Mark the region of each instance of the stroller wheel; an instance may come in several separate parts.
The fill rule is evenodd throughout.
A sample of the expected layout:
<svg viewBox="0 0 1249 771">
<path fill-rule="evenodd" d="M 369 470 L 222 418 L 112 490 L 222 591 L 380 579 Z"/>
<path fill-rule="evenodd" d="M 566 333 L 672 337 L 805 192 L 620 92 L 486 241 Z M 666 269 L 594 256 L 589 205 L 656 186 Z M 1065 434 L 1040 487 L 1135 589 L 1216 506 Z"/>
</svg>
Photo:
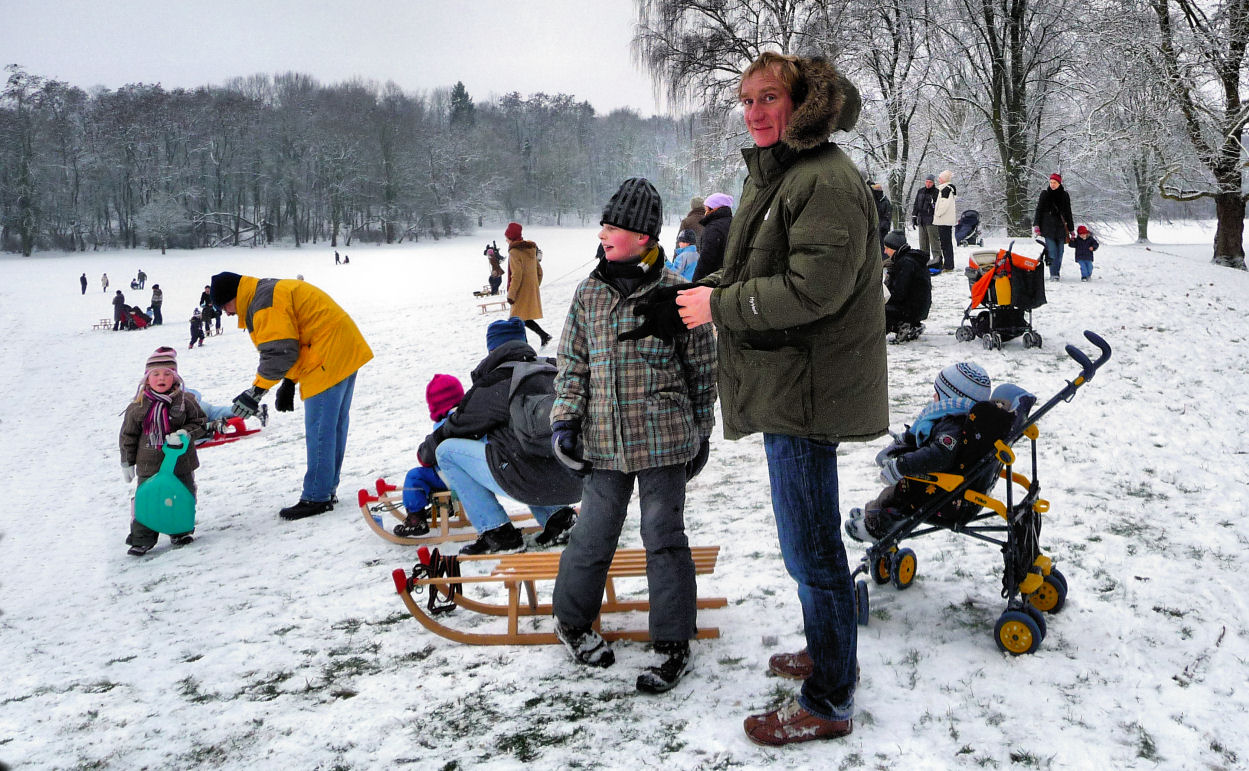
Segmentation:
<svg viewBox="0 0 1249 771">
<path fill-rule="evenodd" d="M 1027 331 L 1022 337 L 1022 341 L 1025 348 L 1041 348 L 1041 336 L 1037 333 L 1033 331 Z"/>
<path fill-rule="evenodd" d="M 890 555 L 882 555 L 874 561 L 871 573 L 874 581 L 877 585 L 884 585 L 890 581 L 891 571 L 891 560 Z"/>
<path fill-rule="evenodd" d="M 1032 607 L 1047 613 L 1056 613 L 1060 611 L 1065 603 L 1067 592 L 1067 587 L 1065 579 L 1057 570 L 1051 570 L 1050 575 L 1046 576 L 1040 588 L 1029 597 L 1029 601 Z"/>
<path fill-rule="evenodd" d="M 890 562 L 890 578 L 896 589 L 903 590 L 912 585 L 917 569 L 917 558 L 913 550 L 904 547 L 894 554 Z"/>
<path fill-rule="evenodd" d="M 869 595 L 867 582 L 860 578 L 855 584 L 855 593 L 856 621 L 859 626 L 867 626 L 869 621 Z"/>
<path fill-rule="evenodd" d="M 975 334 L 972 328 L 967 325 L 962 325 L 956 330 L 955 335 L 957 341 L 962 342 L 967 342 L 972 340 L 975 338 Z"/>
<path fill-rule="evenodd" d="M 1043 642 L 1047 634 L 1047 625 L 1043 613 L 1032 605 L 1025 604 L 1021 609 L 1028 614 L 1038 626 L 1040 631 L 1040 641 Z"/>
<path fill-rule="evenodd" d="M 1039 646 L 1041 639 L 1041 631 L 1035 620 L 1027 613 L 1022 611 L 1006 610 L 999 618 L 994 630 L 994 636 L 999 649 L 1012 655 L 1020 655 L 1034 652 Z"/>
<path fill-rule="evenodd" d="M 1001 337 L 998 333 L 994 332 L 981 336 L 983 347 L 987 350 L 1002 349 L 1002 341 Z"/>
</svg>

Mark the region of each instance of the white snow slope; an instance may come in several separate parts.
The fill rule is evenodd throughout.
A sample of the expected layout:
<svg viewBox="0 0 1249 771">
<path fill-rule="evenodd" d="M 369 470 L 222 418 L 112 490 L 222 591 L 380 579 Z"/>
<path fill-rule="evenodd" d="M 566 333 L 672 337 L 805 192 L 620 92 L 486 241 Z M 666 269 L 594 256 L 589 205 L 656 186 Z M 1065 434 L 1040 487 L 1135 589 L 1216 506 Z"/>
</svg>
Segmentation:
<svg viewBox="0 0 1249 771">
<path fill-rule="evenodd" d="M 1240 559 L 1249 539 L 1246 484 L 1249 275 L 1209 264 L 1209 225 L 1159 227 L 1153 247 L 1108 244 L 1098 253 L 1094 281 L 1081 283 L 1072 256 L 1034 321 L 1045 347 L 1026 351 L 1018 339 L 995 352 L 953 338 L 969 293 L 961 271 L 934 278 L 934 309 L 920 341 L 889 348 L 892 426 L 897 430 L 923 407 L 940 367 L 967 358 L 1047 399 L 1079 372 L 1062 347 L 1094 329 L 1114 347 L 1113 357 L 1094 380 L 1041 421 L 1039 480 L 1050 507 L 1041 541 L 1069 581 L 1070 595 L 1037 653 L 1014 658 L 997 651 L 991 629 L 1003 609 L 997 549 L 948 532 L 916 540 L 919 575 L 907 592 L 872 585 L 870 626 L 860 628 L 855 730 L 848 739 L 771 750 L 752 745 L 742 733 L 742 718 L 776 704 L 796 688 L 765 671 L 769 654 L 802 646 L 800 604 L 779 556 L 760 437 L 730 443 L 714 435 L 711 463 L 690 486 L 686 518 L 692 544 L 722 546 L 718 571 L 699 580 L 702 595 L 728 597 L 729 607 L 700 615 L 723 635 L 695 645 L 697 667 L 673 692 L 659 697 L 636 694 L 633 679 L 654 656 L 642 644 L 618 643 L 615 667 L 591 671 L 574 666 L 558 647 L 471 647 L 431 635 L 405 612 L 389 574 L 416 561 L 414 549 L 386 543 L 365 529 L 354 494 L 380 476 L 400 482 L 429 426 L 423 388 L 435 372 L 467 377 L 484 352 L 484 327 L 501 314 L 481 315 L 471 294 L 487 277 L 482 241 L 498 234 L 391 247 L 346 248 L 352 264 L 336 268 L 329 247 L 108 252 L 0 258 L 0 467 L 5 469 L 5 502 L 0 510 L 0 760 L 17 768 L 698 768 L 1008 768 L 1242 768 L 1249 763 L 1246 604 Z M 245 332 L 233 326 L 190 352 L 187 320 L 209 275 L 220 270 L 305 279 L 327 290 L 355 318 L 377 355 L 359 376 L 339 506 L 329 514 L 290 524 L 275 515 L 298 498 L 304 465 L 302 413 L 275 414 L 264 434 L 201 453 L 197 540 L 174 551 L 166 538 L 144 559 L 126 556 L 129 488 L 121 480 L 116 432 L 149 353 L 161 343 L 179 346 L 181 375 L 214 402 L 227 402 L 249 385 L 257 356 Z M 591 266 L 596 231 L 533 228 L 528 232 L 545 250 L 544 326 L 558 336 L 572 291 Z M 123 286 L 140 266 L 164 289 L 166 326 L 131 333 L 91 330 L 112 309 L 98 282 L 102 271 L 138 305 L 150 296 Z M 878 441 L 841 447 L 841 511 L 875 496 Z M 445 622 L 476 630 L 500 630 L 500 621 L 457 610 Z M 621 546 L 640 545 L 634 515 Z"/>
</svg>

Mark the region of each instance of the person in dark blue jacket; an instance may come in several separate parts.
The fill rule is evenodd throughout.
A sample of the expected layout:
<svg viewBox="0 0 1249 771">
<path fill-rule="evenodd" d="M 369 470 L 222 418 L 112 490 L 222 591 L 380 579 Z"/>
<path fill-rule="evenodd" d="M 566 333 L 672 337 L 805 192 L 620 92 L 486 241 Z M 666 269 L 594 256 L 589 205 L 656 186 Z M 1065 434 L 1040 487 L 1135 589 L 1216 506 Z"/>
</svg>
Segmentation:
<svg viewBox="0 0 1249 771">
<path fill-rule="evenodd" d="M 1086 226 L 1080 225 L 1076 232 L 1077 236 L 1074 241 L 1075 257 L 1080 269 L 1082 281 L 1089 281 L 1093 270 L 1094 251 L 1099 247 L 1099 243 Z"/>
</svg>

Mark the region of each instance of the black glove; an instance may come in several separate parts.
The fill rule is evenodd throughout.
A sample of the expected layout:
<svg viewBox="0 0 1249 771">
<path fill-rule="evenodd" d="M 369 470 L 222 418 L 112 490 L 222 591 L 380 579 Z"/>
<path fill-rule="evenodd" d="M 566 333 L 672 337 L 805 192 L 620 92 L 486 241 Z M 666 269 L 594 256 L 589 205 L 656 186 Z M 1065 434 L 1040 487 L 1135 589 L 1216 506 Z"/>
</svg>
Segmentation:
<svg viewBox="0 0 1249 771">
<path fill-rule="evenodd" d="M 580 433 L 580 422 L 576 420 L 559 420 L 552 423 L 552 446 L 555 457 L 565 466 L 575 474 L 582 476 L 588 475 L 592 468 L 592 464 L 585 460 Z"/>
<path fill-rule="evenodd" d="M 696 456 L 686 463 L 686 472 L 687 482 L 697 476 L 705 466 L 709 456 L 709 437 L 704 437 L 701 442 Z"/>
<path fill-rule="evenodd" d="M 267 389 L 257 386 L 253 386 L 234 398 L 232 405 L 232 412 L 237 416 L 245 418 L 255 416 L 259 411 L 260 407 L 259 402 L 267 391 Z"/>
<path fill-rule="evenodd" d="M 678 292 L 698 286 L 697 284 L 688 283 L 672 286 L 662 287 L 651 292 L 638 302 L 635 307 L 635 314 L 642 317 L 644 321 L 640 326 L 617 336 L 619 341 L 639 340 L 649 336 L 653 336 L 671 345 L 677 335 L 683 334 L 688 330 L 680 316 L 676 300 Z"/>
<path fill-rule="evenodd" d="M 274 405 L 277 412 L 290 412 L 294 410 L 294 404 L 295 382 L 289 379 L 283 379 L 276 392 Z"/>
</svg>

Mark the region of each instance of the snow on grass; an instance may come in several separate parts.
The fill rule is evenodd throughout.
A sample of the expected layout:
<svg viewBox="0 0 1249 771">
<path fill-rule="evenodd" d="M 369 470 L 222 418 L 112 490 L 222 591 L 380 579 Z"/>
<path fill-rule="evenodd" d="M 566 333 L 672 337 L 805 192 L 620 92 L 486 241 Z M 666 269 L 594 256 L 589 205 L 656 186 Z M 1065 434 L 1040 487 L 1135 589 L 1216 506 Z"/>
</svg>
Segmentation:
<svg viewBox="0 0 1249 771">
<path fill-rule="evenodd" d="M 327 247 L 204 250 L 189 253 L 107 252 L 0 259 L 0 426 L 8 494 L 0 515 L 0 759 L 21 768 L 289 768 L 749 767 L 1243 767 L 1249 756 L 1244 730 L 1247 612 L 1240 561 L 1248 543 L 1246 466 L 1249 276 L 1209 264 L 1208 224 L 1155 227 L 1150 245 L 1104 243 L 1089 284 L 1071 262 L 1034 319 L 1045 347 L 1026 351 L 1017 340 L 992 353 L 953 337 L 969 295 L 961 272 L 934 278 L 934 309 L 921 340 L 889 349 L 893 428 L 911 420 L 928 398 L 936 371 L 967 358 L 1047 399 L 1078 373 L 1063 345 L 1092 350 L 1080 333 L 1092 328 L 1114 346 L 1113 360 L 1069 402 L 1041 422 L 1039 484 L 1051 504 L 1041 542 L 1070 582 L 1070 596 L 1037 654 L 1015 658 L 997 652 L 991 631 L 1002 609 L 1000 556 L 994 548 L 946 533 L 915 540 L 919 575 L 907 592 L 872 585 L 872 622 L 860 632 L 856 728 L 847 740 L 771 750 L 747 742 L 741 719 L 787 699 L 796 686 L 765 673 L 769 654 L 802 646 L 800 607 L 778 554 L 761 440 L 713 441 L 712 461 L 689 489 L 687 520 L 691 543 L 722 545 L 718 571 L 700 579 L 701 594 L 728 597 L 728 607 L 700 615 L 723 636 L 695 644 L 696 669 L 667 696 L 638 695 L 632 681 L 652 656 L 642 644 L 617 644 L 618 664 L 607 670 L 577 669 L 558 647 L 469 647 L 434 636 L 409 617 L 395 594 L 389 572 L 415 562 L 414 549 L 384 542 L 364 528 L 353 495 L 379 476 L 400 481 L 429 426 L 423 387 L 439 371 L 467 377 L 484 352 L 484 327 L 501 314 L 481 315 L 470 292 L 485 283 L 484 241 L 498 234 L 392 247 L 339 248 L 352 262 L 337 268 Z M 116 434 L 148 353 L 161 343 L 180 347 L 180 373 L 212 402 L 227 402 L 249 384 L 257 357 L 245 333 L 226 320 L 226 333 L 189 352 L 187 320 L 209 275 L 220 270 L 305 279 L 329 291 L 355 318 L 377 355 L 359 374 L 340 504 L 333 513 L 289 524 L 275 513 L 298 498 L 303 470 L 302 414 L 277 415 L 256 438 L 201 452 L 197 541 L 174 551 L 165 540 L 145 559 L 125 555 L 129 491 L 120 476 Z M 592 262 L 594 230 L 531 229 L 544 251 L 544 327 L 558 335 L 571 293 Z M 151 295 L 124 286 L 140 266 L 165 291 L 165 327 L 125 334 L 90 330 L 112 310 L 97 281 L 105 270 L 135 305 Z M 873 457 L 884 441 L 841 447 L 842 511 L 877 494 Z M 500 631 L 501 621 L 458 611 L 444 619 L 462 629 Z M 636 519 L 630 519 L 621 545 L 639 546 Z M 608 619 L 608 626 L 643 626 L 638 618 Z M 549 629 L 549 618 L 524 620 L 526 628 Z M 91 283 L 82 297 L 76 278 L 85 270 Z"/>
</svg>

